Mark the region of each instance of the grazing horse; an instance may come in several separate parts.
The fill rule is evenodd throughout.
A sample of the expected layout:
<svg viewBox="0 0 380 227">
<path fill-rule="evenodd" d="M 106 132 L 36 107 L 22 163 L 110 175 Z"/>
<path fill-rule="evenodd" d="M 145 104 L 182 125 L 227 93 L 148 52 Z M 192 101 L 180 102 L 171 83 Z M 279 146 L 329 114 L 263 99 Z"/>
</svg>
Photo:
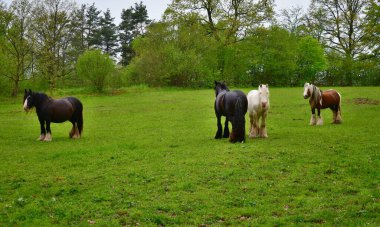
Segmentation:
<svg viewBox="0 0 380 227">
<path fill-rule="evenodd" d="M 320 109 L 330 108 L 333 113 L 333 123 L 338 124 L 342 122 L 341 115 L 341 95 L 336 91 L 331 89 L 326 91 L 323 91 L 313 84 L 305 83 L 304 87 L 304 91 L 303 95 L 305 100 L 309 98 L 309 103 L 311 108 L 312 114 L 310 122 L 310 125 L 323 125 L 323 121 L 320 115 Z M 318 112 L 318 119 L 316 119 L 315 112 L 316 108 Z"/>
<path fill-rule="evenodd" d="M 253 90 L 249 92 L 247 96 L 248 102 L 248 111 L 250 118 L 250 131 L 249 136 L 250 138 L 261 137 L 266 138 L 268 137 L 266 127 L 266 119 L 269 109 L 270 105 L 269 100 L 269 89 L 268 85 L 259 85 L 258 90 Z M 259 128 L 259 121 L 261 116 L 262 117 L 261 124 Z"/>
<path fill-rule="evenodd" d="M 248 102 L 246 96 L 243 92 L 238 90 L 234 91 L 230 91 L 224 82 L 219 82 L 215 81 L 215 88 L 216 97 L 214 105 L 215 112 L 217 119 L 217 126 L 218 128 L 214 139 L 218 139 L 222 138 L 222 132 L 221 115 L 226 117 L 223 137 L 228 138 L 229 136 L 229 141 L 233 143 L 238 142 L 245 142 L 245 115 L 247 111 Z M 232 122 L 232 130 L 231 135 L 228 128 L 228 121 Z"/>
<path fill-rule="evenodd" d="M 31 108 L 35 107 L 38 118 L 40 123 L 41 131 L 40 136 L 37 140 L 44 141 L 52 141 L 50 123 L 60 123 L 64 122 L 68 120 L 73 124 L 73 126 L 69 134 L 70 138 L 80 138 L 83 128 L 83 117 L 82 113 L 83 107 L 81 102 L 76 98 L 72 97 L 68 97 L 56 100 L 49 97 L 45 94 L 36 92 L 32 92 L 29 88 L 29 91 L 25 90 L 23 101 L 24 105 L 23 106 L 25 111 L 28 112 Z"/>
</svg>

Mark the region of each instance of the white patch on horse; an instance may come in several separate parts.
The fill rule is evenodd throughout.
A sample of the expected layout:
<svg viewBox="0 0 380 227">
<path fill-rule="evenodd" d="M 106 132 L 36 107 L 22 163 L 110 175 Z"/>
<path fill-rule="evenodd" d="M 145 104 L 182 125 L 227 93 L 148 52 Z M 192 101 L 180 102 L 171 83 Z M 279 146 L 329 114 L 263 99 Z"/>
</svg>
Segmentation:
<svg viewBox="0 0 380 227">
<path fill-rule="evenodd" d="M 323 121 L 322 117 L 319 116 L 317 120 L 316 126 L 317 125 L 323 125 Z"/>
<path fill-rule="evenodd" d="M 45 137 L 45 134 L 41 134 L 37 140 L 39 141 L 43 141 Z"/>
<path fill-rule="evenodd" d="M 28 98 L 31 96 L 29 96 L 25 99 L 23 107 L 25 111 L 29 112 L 27 111 L 29 111 L 28 104 Z"/>
<path fill-rule="evenodd" d="M 44 139 L 44 141 L 51 141 L 52 139 L 52 137 L 50 133 L 47 133 Z"/>
<path fill-rule="evenodd" d="M 312 114 L 310 121 L 310 125 L 315 125 L 316 123 L 316 118 L 315 114 Z"/>
</svg>

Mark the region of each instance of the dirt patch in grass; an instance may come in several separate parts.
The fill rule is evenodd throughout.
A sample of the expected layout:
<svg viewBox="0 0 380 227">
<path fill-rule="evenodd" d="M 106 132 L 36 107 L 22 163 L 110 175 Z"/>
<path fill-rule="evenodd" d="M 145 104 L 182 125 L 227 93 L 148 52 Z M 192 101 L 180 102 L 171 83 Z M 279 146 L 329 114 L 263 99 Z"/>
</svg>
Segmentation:
<svg viewBox="0 0 380 227">
<path fill-rule="evenodd" d="M 380 100 L 377 100 L 365 98 L 356 98 L 348 100 L 348 103 L 353 103 L 357 105 L 361 105 L 365 104 L 370 105 L 378 105 L 380 104 Z"/>
</svg>

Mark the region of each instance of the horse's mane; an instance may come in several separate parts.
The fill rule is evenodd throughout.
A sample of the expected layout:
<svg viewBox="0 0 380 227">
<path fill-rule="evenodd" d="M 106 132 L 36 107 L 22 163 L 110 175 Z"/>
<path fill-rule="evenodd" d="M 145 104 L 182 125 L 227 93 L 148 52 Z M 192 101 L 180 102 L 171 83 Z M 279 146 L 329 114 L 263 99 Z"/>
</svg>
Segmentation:
<svg viewBox="0 0 380 227">
<path fill-rule="evenodd" d="M 52 98 L 50 97 L 44 93 L 38 92 L 33 92 L 32 95 L 33 93 L 33 97 L 35 97 L 38 102 L 41 103 L 45 101 L 46 100 L 48 100 Z"/>
<path fill-rule="evenodd" d="M 318 87 L 313 84 L 311 84 L 312 88 L 312 97 L 310 98 L 314 98 L 315 104 L 316 106 L 319 100 L 320 100 L 320 104 L 322 105 L 322 100 L 321 96 L 322 94 L 322 90 Z"/>
</svg>

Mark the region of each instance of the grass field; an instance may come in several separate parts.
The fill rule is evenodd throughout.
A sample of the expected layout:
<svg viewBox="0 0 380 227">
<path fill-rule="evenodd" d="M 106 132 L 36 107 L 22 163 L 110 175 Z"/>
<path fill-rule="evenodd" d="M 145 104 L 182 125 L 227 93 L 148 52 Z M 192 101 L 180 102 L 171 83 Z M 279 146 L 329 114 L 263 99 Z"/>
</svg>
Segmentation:
<svg viewBox="0 0 380 227">
<path fill-rule="evenodd" d="M 69 140 L 68 135 L 71 128 L 70 123 L 52 125 L 53 142 L 40 142 L 36 140 L 39 135 L 39 124 L 35 112 L 27 114 L 22 111 L 22 100 L 0 98 L 0 226 L 17 225 L 25 226 L 68 225 L 195 225 L 199 226 L 218 225 L 301 225 L 380 226 L 380 88 L 335 88 L 343 95 L 342 110 L 343 125 L 331 125 L 332 115 L 330 110 L 321 111 L 326 125 L 320 126 L 309 126 L 310 113 L 308 102 L 302 98 L 303 88 L 271 88 L 271 108 L 268 118 L 268 139 L 250 139 L 245 144 L 230 144 L 227 139 L 215 140 L 216 124 L 213 107 L 214 90 L 196 90 L 127 88 L 116 95 L 93 95 L 67 92 L 81 99 L 84 105 L 84 134 L 80 140 Z"/>
</svg>

